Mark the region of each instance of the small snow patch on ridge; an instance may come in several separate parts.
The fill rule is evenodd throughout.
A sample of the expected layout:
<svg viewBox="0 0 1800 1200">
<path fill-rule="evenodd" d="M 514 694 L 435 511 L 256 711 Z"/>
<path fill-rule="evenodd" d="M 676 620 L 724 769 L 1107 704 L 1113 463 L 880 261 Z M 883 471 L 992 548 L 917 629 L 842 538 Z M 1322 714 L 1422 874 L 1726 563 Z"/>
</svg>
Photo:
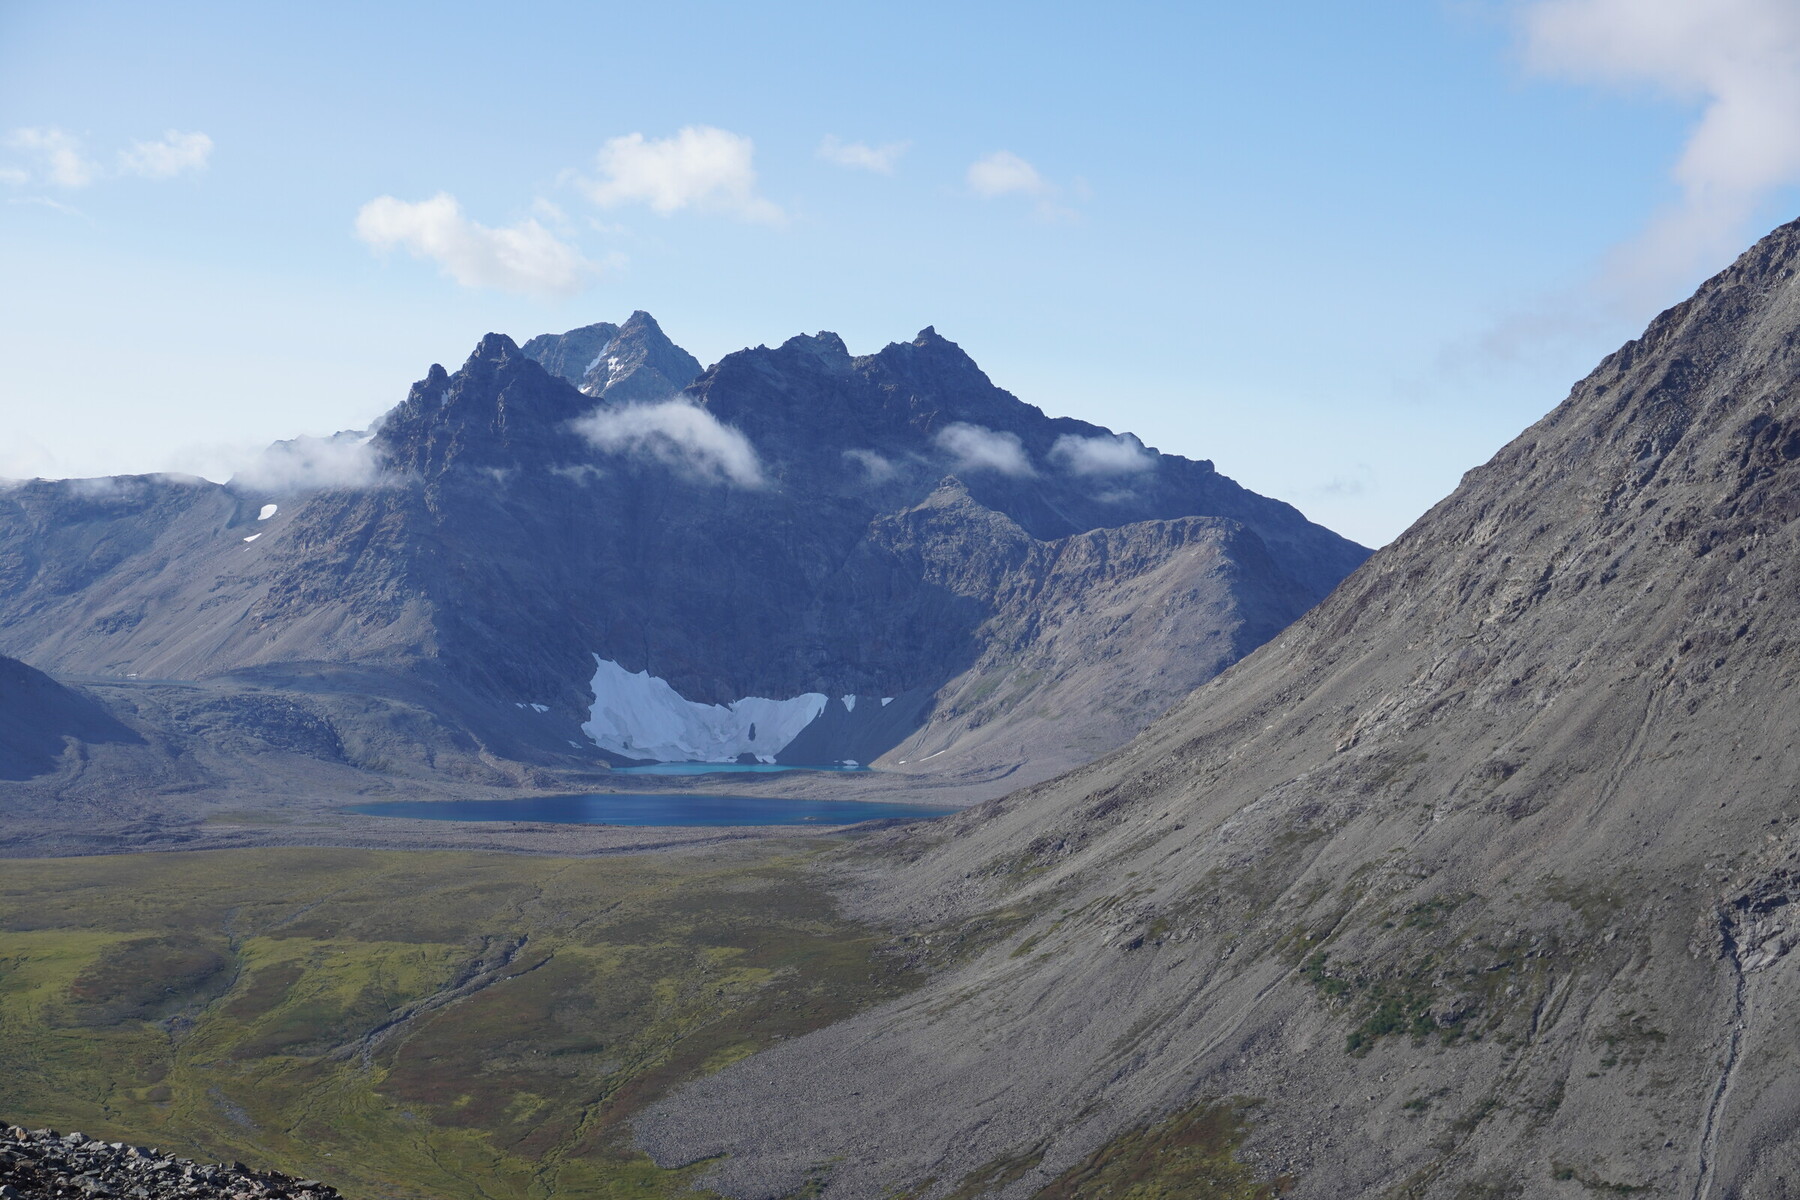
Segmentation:
<svg viewBox="0 0 1800 1200">
<path fill-rule="evenodd" d="M 246 543 L 250 543 L 255 541 L 263 535 L 262 533 L 258 533 L 243 538 L 242 540 Z"/>
<path fill-rule="evenodd" d="M 592 373 L 600 363 L 607 355 L 607 351 L 611 349 L 613 343 L 608 341 L 588 364 L 582 373 L 584 377 Z"/>
<path fill-rule="evenodd" d="M 262 506 L 257 519 L 259 521 L 266 521 L 275 515 L 278 510 L 278 505 L 274 503 L 270 503 Z"/>
<path fill-rule="evenodd" d="M 847 712 L 854 712 L 857 699 L 856 695 L 844 695 L 841 700 Z"/>
</svg>

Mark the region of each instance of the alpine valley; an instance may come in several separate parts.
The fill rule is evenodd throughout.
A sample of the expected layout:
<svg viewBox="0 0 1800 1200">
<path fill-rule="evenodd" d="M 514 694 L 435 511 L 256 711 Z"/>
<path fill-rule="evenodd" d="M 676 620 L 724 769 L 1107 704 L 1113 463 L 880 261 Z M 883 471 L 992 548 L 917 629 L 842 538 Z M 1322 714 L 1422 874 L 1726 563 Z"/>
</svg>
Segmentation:
<svg viewBox="0 0 1800 1200">
<path fill-rule="evenodd" d="M 110 1140 L 157 1142 L 144 1161 L 234 1156 L 356 1196 L 940 1200 L 1450 1200 L 1637 1195 L 1703 1200 L 1800 1196 L 1800 1088 L 1796 1088 L 1800 779 L 1800 222 L 1779 228 L 1613 355 L 1397 540 L 1372 555 L 1196 463 L 1015 400 L 934 330 L 859 358 L 828 333 L 734 353 L 703 372 L 644 315 L 519 344 L 490 334 L 454 375 L 436 367 L 371 432 L 281 446 L 228 485 L 162 478 L 17 483 L 0 498 L 0 829 L 0 1089 L 20 1119 L 98 1135 L 8 1135 L 38 1163 L 97 1163 Z M 876 772 L 748 774 L 745 789 L 954 801 L 953 815 L 794 835 L 389 821 L 328 815 L 345 798 L 528 795 L 601 787 L 634 761 L 681 758 L 728 764 L 874 764 Z"/>
</svg>

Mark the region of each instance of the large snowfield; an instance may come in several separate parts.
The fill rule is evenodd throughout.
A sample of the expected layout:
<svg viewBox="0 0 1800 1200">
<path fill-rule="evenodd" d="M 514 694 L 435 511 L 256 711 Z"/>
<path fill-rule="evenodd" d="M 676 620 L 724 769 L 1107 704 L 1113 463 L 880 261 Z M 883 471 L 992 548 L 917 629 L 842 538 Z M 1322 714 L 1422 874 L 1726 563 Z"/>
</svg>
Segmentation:
<svg viewBox="0 0 1800 1200">
<path fill-rule="evenodd" d="M 596 655 L 591 717 L 582 730 L 602 749 L 628 757 L 669 762 L 733 762 L 746 753 L 768 763 L 823 711 L 828 698 L 822 693 L 806 693 L 784 701 L 751 696 L 721 706 L 688 701 L 664 680 L 645 671 L 635 673 Z"/>
</svg>

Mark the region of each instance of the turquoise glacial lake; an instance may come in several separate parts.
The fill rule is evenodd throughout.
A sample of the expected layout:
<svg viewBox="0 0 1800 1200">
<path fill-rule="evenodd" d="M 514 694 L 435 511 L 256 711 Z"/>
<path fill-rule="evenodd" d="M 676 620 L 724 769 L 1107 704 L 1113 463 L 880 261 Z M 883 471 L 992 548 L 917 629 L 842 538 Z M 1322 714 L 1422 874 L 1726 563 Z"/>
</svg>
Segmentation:
<svg viewBox="0 0 1800 1200">
<path fill-rule="evenodd" d="M 958 810 L 948 806 L 844 800 L 822 800 L 666 793 L 662 794 L 584 794 L 509 800 L 378 802 L 348 806 L 349 811 L 373 816 L 480 822 L 531 822 L 631 826 L 726 826 L 841 825 L 873 820 L 919 820 L 944 816 Z"/>
</svg>

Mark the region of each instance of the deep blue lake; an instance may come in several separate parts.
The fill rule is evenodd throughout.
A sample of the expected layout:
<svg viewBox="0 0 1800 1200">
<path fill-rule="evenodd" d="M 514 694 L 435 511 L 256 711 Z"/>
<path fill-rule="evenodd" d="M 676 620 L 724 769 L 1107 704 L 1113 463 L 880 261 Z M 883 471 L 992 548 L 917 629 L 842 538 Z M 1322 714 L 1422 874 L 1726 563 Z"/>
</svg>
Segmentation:
<svg viewBox="0 0 1800 1200">
<path fill-rule="evenodd" d="M 375 816 L 464 821 L 516 821 L 633 826 L 839 825 L 878 819 L 925 819 L 943 816 L 958 810 L 947 806 L 843 800 L 820 800 L 670 793 L 666 794 L 589 794 L 492 801 L 413 801 L 379 802 L 348 806 L 349 811 Z"/>
<path fill-rule="evenodd" d="M 614 767 L 612 774 L 637 775 L 680 776 L 723 773 L 771 773 L 789 771 L 868 772 L 870 768 L 859 766 L 829 765 L 806 765 L 681 762 L 662 762 L 629 767 Z"/>
</svg>

